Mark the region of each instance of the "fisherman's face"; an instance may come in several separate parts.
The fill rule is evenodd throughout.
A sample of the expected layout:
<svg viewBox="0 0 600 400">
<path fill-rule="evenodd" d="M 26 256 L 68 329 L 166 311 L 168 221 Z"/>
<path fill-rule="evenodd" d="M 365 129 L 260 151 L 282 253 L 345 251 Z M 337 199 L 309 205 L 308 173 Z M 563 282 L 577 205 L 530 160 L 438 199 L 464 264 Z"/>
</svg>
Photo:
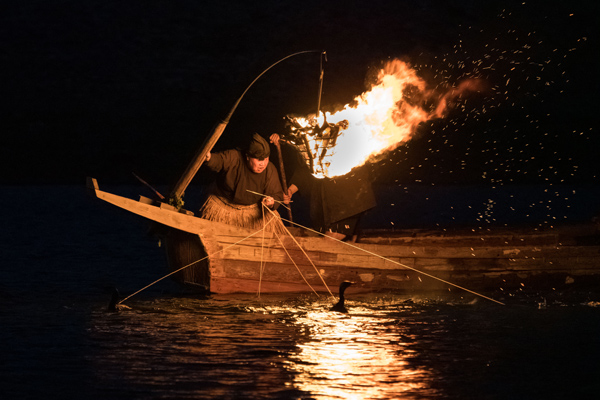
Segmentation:
<svg viewBox="0 0 600 400">
<path fill-rule="evenodd" d="M 248 166 L 253 173 L 262 173 L 266 168 L 269 162 L 269 158 L 267 157 L 263 159 L 259 159 L 250 157 L 247 157 Z"/>
</svg>

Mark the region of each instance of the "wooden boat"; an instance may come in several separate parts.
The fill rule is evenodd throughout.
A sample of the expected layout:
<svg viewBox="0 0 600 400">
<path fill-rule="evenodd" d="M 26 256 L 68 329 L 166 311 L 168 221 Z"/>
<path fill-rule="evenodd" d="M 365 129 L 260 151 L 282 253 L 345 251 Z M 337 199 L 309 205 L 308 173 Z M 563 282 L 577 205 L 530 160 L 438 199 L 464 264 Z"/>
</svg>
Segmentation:
<svg viewBox="0 0 600 400">
<path fill-rule="evenodd" d="M 148 219 L 165 244 L 168 263 L 173 279 L 211 293 L 255 292 L 329 292 L 343 281 L 353 281 L 352 292 L 401 290 L 412 291 L 442 289 L 473 290 L 523 288 L 539 282 L 549 287 L 593 280 L 597 282 L 600 277 L 600 236 L 597 224 L 565 227 L 544 232 L 536 230 L 460 231 L 372 231 L 363 236 L 358 244 L 341 242 L 300 229 L 291 229 L 289 234 L 279 236 L 236 227 L 199 218 L 192 213 L 169 205 L 167 200 L 157 201 L 145 197 L 135 200 L 101 191 L 95 179 L 88 178 L 87 186 L 93 196 Z M 231 116 L 250 86 L 268 70 L 289 57 L 315 51 L 304 51 L 289 55 L 269 67 L 250 84 L 228 114 L 207 137 L 168 196 L 172 204 L 179 204 L 184 191 L 223 132 Z"/>
<path fill-rule="evenodd" d="M 199 218 L 192 213 L 142 196 L 136 200 L 101 191 L 95 179 L 88 178 L 88 188 L 93 196 L 150 220 L 165 245 L 169 267 L 176 281 L 210 293 L 259 292 L 333 292 L 343 280 L 353 281 L 352 292 L 447 290 L 507 290 L 539 286 L 553 288 L 581 282 L 597 281 L 600 277 L 600 232 L 597 224 L 558 227 L 547 231 L 508 229 L 480 231 L 367 231 L 358 243 L 341 242 L 296 228 L 290 228 L 290 234 L 278 235 L 240 228 Z"/>
</svg>

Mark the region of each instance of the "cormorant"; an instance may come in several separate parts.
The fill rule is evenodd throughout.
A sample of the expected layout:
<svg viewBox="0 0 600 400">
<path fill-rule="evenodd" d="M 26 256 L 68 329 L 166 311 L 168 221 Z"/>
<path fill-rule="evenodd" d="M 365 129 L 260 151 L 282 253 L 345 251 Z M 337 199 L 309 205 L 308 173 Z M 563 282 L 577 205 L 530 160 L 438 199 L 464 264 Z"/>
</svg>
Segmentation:
<svg viewBox="0 0 600 400">
<path fill-rule="evenodd" d="M 108 311 L 112 311 L 114 312 L 118 311 L 117 305 L 120 298 L 120 294 L 117 288 L 114 288 L 108 307 Z"/>
<path fill-rule="evenodd" d="M 351 283 L 353 282 L 345 281 L 340 284 L 339 291 L 339 301 L 329 310 L 334 311 L 335 311 L 343 313 L 348 313 L 348 311 L 345 306 L 344 303 L 345 300 L 344 295 L 346 288 L 353 284 Z"/>
<path fill-rule="evenodd" d="M 119 303 L 120 299 L 120 294 L 117 288 L 114 288 L 109 305 L 108 306 L 108 311 L 115 312 L 117 312 L 121 310 L 132 309 L 126 305 L 122 304 Z"/>
</svg>

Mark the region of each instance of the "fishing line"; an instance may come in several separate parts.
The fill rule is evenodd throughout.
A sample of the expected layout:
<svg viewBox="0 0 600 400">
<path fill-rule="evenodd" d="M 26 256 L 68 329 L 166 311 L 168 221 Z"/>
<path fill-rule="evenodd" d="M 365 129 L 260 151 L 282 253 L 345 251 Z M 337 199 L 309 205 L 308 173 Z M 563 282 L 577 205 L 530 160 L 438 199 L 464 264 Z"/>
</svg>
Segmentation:
<svg viewBox="0 0 600 400">
<path fill-rule="evenodd" d="M 450 282 L 422 271 L 385 257 L 378 254 L 354 245 L 350 243 L 327 236 L 322 233 L 301 225 L 297 223 L 281 218 L 281 220 L 288 222 L 301 228 L 305 229 L 309 231 L 339 242 L 377 257 L 416 272 L 423 275 L 460 289 L 496 303 L 502 305 L 506 305 L 501 302 L 474 291 Z"/>
<path fill-rule="evenodd" d="M 267 207 L 263 204 L 261 208 L 262 217 L 263 225 L 262 231 L 261 252 L 261 258 L 259 270 L 259 281 L 257 295 L 260 299 L 261 286 L 262 282 L 262 277 L 265 269 L 264 254 L 265 231 L 266 225 L 264 209 Z"/>
</svg>

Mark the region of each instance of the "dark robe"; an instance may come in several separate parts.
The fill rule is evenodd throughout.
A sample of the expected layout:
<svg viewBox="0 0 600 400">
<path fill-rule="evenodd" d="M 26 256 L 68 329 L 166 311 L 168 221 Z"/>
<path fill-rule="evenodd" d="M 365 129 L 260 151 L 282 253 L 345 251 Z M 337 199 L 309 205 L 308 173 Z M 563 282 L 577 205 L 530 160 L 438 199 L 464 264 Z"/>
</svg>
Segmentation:
<svg viewBox="0 0 600 400">
<path fill-rule="evenodd" d="M 278 173 L 274 165 L 270 161 L 265 170 L 260 173 L 255 173 L 251 171 L 247 164 L 244 153 L 239 150 L 235 149 L 211 154 L 210 160 L 204 164 L 210 169 L 218 173 L 217 179 L 211 188 L 211 192 L 216 195 L 224 198 L 231 203 L 242 205 L 249 205 L 258 203 L 262 201 L 263 197 L 249 192 L 248 190 L 273 197 L 277 201 L 283 201 L 283 191 L 279 179 Z M 279 203 L 275 202 L 274 209 L 278 207 Z"/>
</svg>

